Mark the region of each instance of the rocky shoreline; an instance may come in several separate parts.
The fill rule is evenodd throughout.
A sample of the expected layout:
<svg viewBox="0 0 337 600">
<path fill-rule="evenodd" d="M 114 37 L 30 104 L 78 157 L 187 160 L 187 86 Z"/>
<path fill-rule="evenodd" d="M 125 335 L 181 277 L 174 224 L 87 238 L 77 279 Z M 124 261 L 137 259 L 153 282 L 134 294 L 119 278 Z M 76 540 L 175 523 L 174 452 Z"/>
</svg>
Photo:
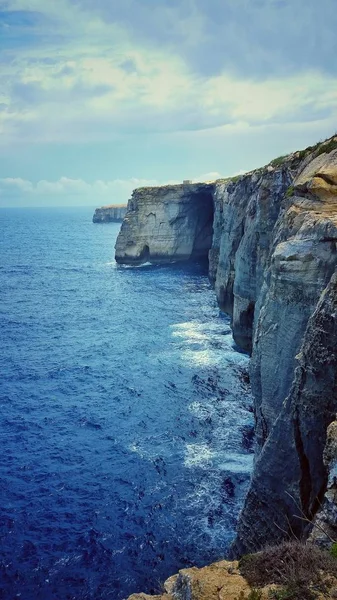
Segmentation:
<svg viewBox="0 0 337 600">
<path fill-rule="evenodd" d="M 255 404 L 256 457 L 252 480 L 231 552 L 232 557 L 259 550 L 265 546 L 294 536 L 305 540 L 311 532 L 313 519 L 319 519 L 327 490 L 335 473 L 336 453 L 324 453 L 328 428 L 335 419 L 337 406 L 337 136 L 315 146 L 272 161 L 269 165 L 238 177 L 211 183 L 139 189 L 134 192 L 116 244 L 116 261 L 125 264 L 186 260 L 209 255 L 209 272 L 221 308 L 231 315 L 234 338 L 239 345 L 251 353 L 250 373 Z"/>
</svg>

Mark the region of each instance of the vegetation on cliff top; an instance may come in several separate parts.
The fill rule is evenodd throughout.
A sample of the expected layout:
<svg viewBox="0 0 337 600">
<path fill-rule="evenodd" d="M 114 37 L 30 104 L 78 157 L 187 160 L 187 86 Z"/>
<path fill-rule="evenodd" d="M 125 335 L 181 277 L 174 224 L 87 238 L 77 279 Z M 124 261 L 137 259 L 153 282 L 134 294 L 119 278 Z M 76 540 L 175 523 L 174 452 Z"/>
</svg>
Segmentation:
<svg viewBox="0 0 337 600">
<path fill-rule="evenodd" d="M 329 153 L 336 149 L 337 149 L 337 136 L 335 135 L 325 141 L 320 141 L 316 144 L 299 151 L 285 155 L 282 155 L 270 161 L 269 166 L 276 168 L 283 165 L 286 162 L 291 159 L 301 161 L 311 154 L 313 159 L 321 154 L 325 153 Z"/>
<path fill-rule="evenodd" d="M 293 160 L 299 164 L 302 160 L 311 154 L 313 159 L 323 153 L 329 153 L 337 148 L 337 134 L 323 141 L 322 140 L 313 146 L 309 146 L 305 149 L 277 157 L 271 160 L 266 166 L 276 168 L 280 167 L 288 161 Z M 186 187 L 192 188 L 202 186 L 208 186 L 216 184 L 231 183 L 235 183 L 242 177 L 250 174 L 254 172 L 262 171 L 265 167 L 252 170 L 240 175 L 231 176 L 217 179 L 217 180 L 205 182 L 195 182 L 187 184 L 182 183 L 153 186 L 149 186 L 137 188 L 135 192 L 143 194 L 144 193 L 148 194 L 159 189 L 164 193 Z"/>
<path fill-rule="evenodd" d="M 297 541 L 290 541 L 264 550 L 260 552 L 242 557 L 239 564 L 242 576 L 248 581 L 249 585 L 255 588 L 261 588 L 271 584 L 275 584 L 280 587 L 270 591 L 270 598 L 276 600 L 313 600 L 321 594 L 328 594 L 328 598 L 337 597 L 337 560 L 329 553 L 312 544 L 304 544 Z M 336 592 L 336 596 L 330 595 Z"/>
</svg>

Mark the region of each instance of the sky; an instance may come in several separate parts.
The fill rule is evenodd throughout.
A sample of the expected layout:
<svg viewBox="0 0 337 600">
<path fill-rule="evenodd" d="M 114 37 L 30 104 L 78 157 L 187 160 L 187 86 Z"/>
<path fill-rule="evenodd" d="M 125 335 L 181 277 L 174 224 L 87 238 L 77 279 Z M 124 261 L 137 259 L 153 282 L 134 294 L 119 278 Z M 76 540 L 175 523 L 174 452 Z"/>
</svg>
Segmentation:
<svg viewBox="0 0 337 600">
<path fill-rule="evenodd" d="M 190 179 L 200 181 L 238 174 L 266 164 L 273 158 L 304 147 L 334 134 L 337 129 L 337 0 L 0 0 L 0 206 L 36 206 L 99 205 L 126 202 L 135 186 L 162 184 Z"/>
</svg>

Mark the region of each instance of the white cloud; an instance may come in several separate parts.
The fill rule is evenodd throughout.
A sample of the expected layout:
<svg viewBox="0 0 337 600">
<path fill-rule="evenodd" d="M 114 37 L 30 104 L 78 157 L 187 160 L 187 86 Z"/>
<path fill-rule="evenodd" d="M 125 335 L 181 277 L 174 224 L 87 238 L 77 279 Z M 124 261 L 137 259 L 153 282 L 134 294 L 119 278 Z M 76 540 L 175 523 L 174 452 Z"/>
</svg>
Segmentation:
<svg viewBox="0 0 337 600">
<path fill-rule="evenodd" d="M 67 0 L 56 3 L 43 0 L 10 0 L 9 4 L 12 10 L 35 10 L 43 15 L 45 22 L 34 29 L 38 43 L 41 28 L 44 34 L 42 43 L 13 49 L 9 48 L 3 53 L 0 76 L 0 144 L 4 147 L 11 143 L 112 141 L 120 134 L 174 132 L 215 128 L 238 124 L 254 125 L 320 119 L 328 115 L 337 116 L 337 79 L 316 71 L 302 72 L 295 76 L 262 80 L 242 79 L 224 72 L 210 76 L 195 75 L 180 54 L 167 50 L 141 45 L 120 25 L 105 22 L 97 13 L 90 12 Z"/>
<path fill-rule="evenodd" d="M 19 178 L 4 178 L 0 179 L 0 200 L 1 204 L 6 205 L 13 203 L 13 201 L 21 200 L 26 201 L 30 204 L 39 203 L 42 199 L 44 203 L 51 205 L 55 203 L 60 204 L 61 201 L 66 204 L 74 201 L 78 204 L 82 204 L 98 205 L 102 203 L 117 204 L 127 202 L 134 188 L 150 185 L 155 185 L 159 182 L 152 180 L 145 180 L 134 178 L 127 180 L 118 179 L 110 181 L 97 180 L 91 183 L 81 179 L 73 179 L 65 177 L 61 177 L 58 181 L 53 181 L 41 180 L 35 183 Z"/>
<path fill-rule="evenodd" d="M 140 187 L 164 185 L 182 183 L 176 180 L 159 181 L 155 180 L 134 178 L 126 179 L 117 179 L 109 181 L 97 180 L 93 182 L 88 182 L 82 179 L 74 179 L 66 177 L 62 177 L 56 181 L 40 180 L 35 183 L 21 178 L 0 178 L 0 205 L 7 205 L 19 200 L 31 204 L 35 202 L 39 204 L 41 199 L 45 203 L 51 205 L 55 202 L 59 205 L 61 200 L 65 204 L 74 202 L 85 205 L 115 204 L 126 203 L 131 196 L 133 190 Z M 202 182 L 213 181 L 224 176 L 217 172 L 211 172 L 193 177 L 193 182 Z"/>
</svg>

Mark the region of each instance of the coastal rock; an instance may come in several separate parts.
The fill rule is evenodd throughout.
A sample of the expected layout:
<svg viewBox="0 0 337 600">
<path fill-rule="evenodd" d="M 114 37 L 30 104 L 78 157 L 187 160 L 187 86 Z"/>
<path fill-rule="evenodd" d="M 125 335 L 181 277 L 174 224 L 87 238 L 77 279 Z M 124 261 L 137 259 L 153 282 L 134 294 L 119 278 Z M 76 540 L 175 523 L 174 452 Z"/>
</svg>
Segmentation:
<svg viewBox="0 0 337 600">
<path fill-rule="evenodd" d="M 93 223 L 114 222 L 121 222 L 125 216 L 127 207 L 124 205 L 110 205 L 104 206 L 96 209 L 93 218 Z"/>
<path fill-rule="evenodd" d="M 256 458 L 250 489 L 239 521 L 237 537 L 232 548 L 232 556 L 252 551 L 291 535 L 308 536 L 311 522 L 323 501 L 328 482 L 328 468 L 323 459 L 328 426 L 335 418 L 337 407 L 336 375 L 337 371 L 336 304 L 337 232 L 337 136 L 323 143 L 275 160 L 265 167 L 238 177 L 213 183 L 135 190 L 116 245 L 116 261 L 131 264 L 149 261 L 185 260 L 209 253 L 209 271 L 220 307 L 231 316 L 234 338 L 239 346 L 251 353 L 250 375 L 255 402 Z"/>
<path fill-rule="evenodd" d="M 119 264 L 141 264 L 147 262 L 159 263 L 184 260 L 200 257 L 207 257 L 212 241 L 213 209 L 213 184 L 193 184 L 186 184 L 157 187 L 141 188 L 134 191 L 131 199 L 128 204 L 127 213 L 122 225 L 115 247 L 116 251 L 115 258 Z"/>
<path fill-rule="evenodd" d="M 290 393 L 286 399 L 256 462 L 250 489 L 239 522 L 237 536 L 232 549 L 233 555 L 239 555 L 259 549 L 268 542 L 280 540 L 286 536 L 299 538 L 307 536 L 311 528 L 311 521 L 322 504 L 328 481 L 328 471 L 323 459 L 328 427 L 335 418 L 337 407 L 337 271 L 333 276 L 322 294 L 315 310 L 308 323 L 299 354 L 296 358 L 297 364 L 294 381 Z"/>
<path fill-rule="evenodd" d="M 253 325 L 255 305 L 260 295 L 264 279 L 264 272 L 267 265 L 273 238 L 273 230 L 281 209 L 285 191 L 292 181 L 298 162 L 297 157 L 292 157 L 278 168 L 264 168 L 247 174 L 225 184 L 216 184 L 215 195 L 216 209 L 215 214 L 222 223 L 217 225 L 217 230 L 221 230 L 221 234 L 213 238 L 212 253 L 218 251 L 218 265 L 212 264 L 212 277 L 215 281 L 215 289 L 219 305 L 226 312 L 231 315 L 234 337 L 239 346 L 249 351 L 252 350 Z"/>
<path fill-rule="evenodd" d="M 180 570 L 178 575 L 171 578 L 164 584 L 165 594 L 157 596 L 150 596 L 143 594 L 135 594 L 130 596 L 128 600 L 239 600 L 241 594 L 248 595 L 251 589 L 248 583 L 240 574 L 237 562 L 221 561 L 202 568 L 194 568 Z M 262 594 L 262 599 L 268 599 L 267 588 Z"/>
</svg>

